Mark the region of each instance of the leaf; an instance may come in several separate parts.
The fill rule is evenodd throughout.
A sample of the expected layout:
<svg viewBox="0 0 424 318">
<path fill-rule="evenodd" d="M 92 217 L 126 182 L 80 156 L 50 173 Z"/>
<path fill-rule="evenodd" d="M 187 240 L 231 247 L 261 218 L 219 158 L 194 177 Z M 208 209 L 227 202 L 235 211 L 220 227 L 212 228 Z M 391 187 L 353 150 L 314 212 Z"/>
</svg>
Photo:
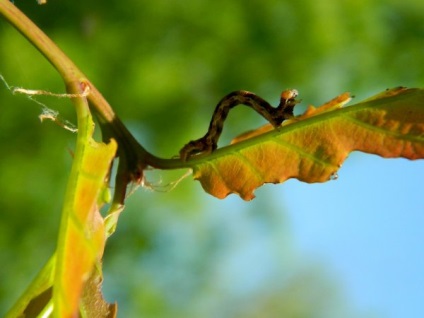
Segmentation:
<svg viewBox="0 0 424 318">
<path fill-rule="evenodd" d="M 342 107 L 352 99 L 349 93 L 343 93 L 330 101 L 317 108 L 311 105 L 307 109 L 304 114 L 293 119 L 287 120 L 283 122 L 282 126 L 284 126 L 303 119 L 305 118 L 314 116 L 319 114 L 325 112 L 337 109 Z M 242 134 L 238 136 L 231 141 L 231 145 L 239 142 L 262 134 L 266 132 L 271 131 L 275 128 L 269 123 L 259 128 Z"/>
<path fill-rule="evenodd" d="M 112 318 L 116 317 L 117 313 L 117 304 L 109 304 L 104 300 L 103 295 L 101 291 L 101 286 L 103 279 L 101 272 L 97 270 L 94 270 L 91 275 L 84 287 L 82 296 L 81 313 L 80 317 L 101 318 Z"/>
<path fill-rule="evenodd" d="M 254 198 L 254 190 L 265 183 L 281 183 L 290 178 L 295 178 L 308 183 L 328 181 L 339 169 L 349 153 L 356 150 L 379 155 L 388 158 L 402 157 L 410 159 L 424 159 L 424 90 L 397 88 L 382 93 L 350 107 L 340 108 L 350 99 L 346 92 L 332 101 L 318 108 L 311 107 L 302 115 L 295 118 L 277 130 L 264 128 L 239 137 L 233 145 L 219 149 L 209 156 L 199 159 L 193 169 L 194 178 L 200 181 L 205 191 L 218 198 L 223 198 L 232 193 L 239 194 L 245 201 Z"/>
<path fill-rule="evenodd" d="M 91 286 L 90 277 L 94 278 L 100 275 L 93 275 L 93 271 L 100 270 L 99 266 L 103 253 L 106 237 L 103 219 L 99 211 L 99 205 L 103 203 L 102 196 L 107 186 L 106 182 L 111 163 L 117 150 L 117 143 L 113 140 L 108 144 L 94 142 L 92 138 L 94 125 L 85 99 L 80 98 L 74 103 L 81 103 L 76 107 L 84 110 L 78 113 L 78 130 L 77 145 L 65 199 L 59 236 L 53 290 L 54 312 L 56 317 L 77 317 L 84 286 Z"/>
<path fill-rule="evenodd" d="M 105 221 L 98 210 L 110 197 L 107 181 L 111 163 L 115 156 L 117 148 L 116 142 L 112 139 L 109 144 L 97 143 L 92 137 L 94 125 L 85 99 L 79 99 L 76 103 L 86 110 L 78 112 L 79 124 L 77 144 L 63 209 L 61 226 L 57 250 L 13 307 L 7 312 L 6 317 L 47 317 L 52 313 L 57 317 L 78 317 L 80 312 L 87 317 L 116 317 L 117 304 L 108 304 L 103 298 L 101 291 L 102 274 L 101 269 L 101 260 L 105 244 L 106 238 L 113 233 L 119 214 L 124 207 L 120 205 L 112 205 L 109 210 L 109 215 Z"/>
</svg>

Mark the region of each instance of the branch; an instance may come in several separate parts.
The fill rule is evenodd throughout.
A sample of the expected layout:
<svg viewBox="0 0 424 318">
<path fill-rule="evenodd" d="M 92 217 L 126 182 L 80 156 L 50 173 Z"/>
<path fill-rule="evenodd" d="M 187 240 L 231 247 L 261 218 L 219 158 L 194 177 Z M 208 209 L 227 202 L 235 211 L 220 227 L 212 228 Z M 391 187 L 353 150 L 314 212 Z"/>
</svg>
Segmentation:
<svg viewBox="0 0 424 318">
<path fill-rule="evenodd" d="M 116 190 L 114 201 L 123 202 L 125 195 L 125 190 L 128 183 L 133 182 L 141 183 L 143 180 L 143 171 L 148 166 L 160 169 L 173 169 L 189 167 L 193 167 L 197 160 L 193 160 L 187 163 L 182 162 L 178 159 L 163 159 L 155 156 L 150 153 L 144 148 L 138 142 L 125 126 L 99 91 L 55 43 L 44 33 L 12 3 L 8 0 L 0 0 L 0 14 L 25 37 L 40 51 L 59 73 L 64 80 L 67 91 L 69 93 L 71 83 L 80 83 L 80 85 L 89 87 L 90 92 L 87 98 L 90 103 L 90 108 L 94 111 L 98 118 L 102 131 L 104 140 L 107 141 L 111 138 L 115 139 L 118 144 L 118 155 L 120 159 L 118 170 L 118 176 L 116 182 Z"/>
</svg>

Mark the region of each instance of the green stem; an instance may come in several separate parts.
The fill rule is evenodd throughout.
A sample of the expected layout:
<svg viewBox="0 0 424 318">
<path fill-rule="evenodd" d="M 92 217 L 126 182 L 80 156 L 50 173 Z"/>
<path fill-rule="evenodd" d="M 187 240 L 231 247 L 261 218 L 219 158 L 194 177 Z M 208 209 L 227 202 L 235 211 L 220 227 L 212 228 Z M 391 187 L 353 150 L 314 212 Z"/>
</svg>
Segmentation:
<svg viewBox="0 0 424 318">
<path fill-rule="evenodd" d="M 96 88 L 68 57 L 64 54 L 54 42 L 49 38 L 9 0 L 0 0 L 0 14 L 35 46 L 46 58 L 61 75 L 68 89 L 70 83 L 80 82 L 90 87 L 90 92 L 87 98 L 92 108 L 98 117 L 101 124 L 111 137 L 117 140 L 119 147 L 119 156 L 123 159 L 127 161 L 127 167 L 130 171 L 129 181 L 134 181 L 138 176 L 142 176 L 143 169 L 147 166 L 151 166 L 160 169 L 172 169 L 193 167 L 197 160 L 193 160 L 189 162 L 182 162 L 178 159 L 163 159 L 155 156 L 146 151 L 135 139 L 115 113 L 112 108 L 101 94 Z"/>
</svg>

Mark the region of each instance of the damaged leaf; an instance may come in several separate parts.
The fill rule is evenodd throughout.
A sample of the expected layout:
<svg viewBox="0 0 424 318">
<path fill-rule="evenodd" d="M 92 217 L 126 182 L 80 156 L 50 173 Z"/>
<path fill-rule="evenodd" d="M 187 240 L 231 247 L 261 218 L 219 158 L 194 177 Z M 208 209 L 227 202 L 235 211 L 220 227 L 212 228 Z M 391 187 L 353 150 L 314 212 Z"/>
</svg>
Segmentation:
<svg viewBox="0 0 424 318">
<path fill-rule="evenodd" d="M 409 159 L 424 159 L 424 90 L 418 89 L 396 88 L 379 94 L 353 106 L 341 108 L 350 98 L 346 92 L 320 107 L 310 107 L 305 113 L 289 121 L 278 130 L 265 126 L 256 131 L 238 137 L 233 145 L 219 149 L 201 160 L 193 168 L 194 178 L 200 181 L 205 191 L 218 198 L 223 198 L 232 193 L 236 193 L 246 200 L 254 198 L 254 190 L 265 183 L 281 183 L 291 178 L 310 183 L 327 181 L 336 173 L 350 152 L 359 151 L 379 155 L 386 158 L 402 157 Z"/>
</svg>

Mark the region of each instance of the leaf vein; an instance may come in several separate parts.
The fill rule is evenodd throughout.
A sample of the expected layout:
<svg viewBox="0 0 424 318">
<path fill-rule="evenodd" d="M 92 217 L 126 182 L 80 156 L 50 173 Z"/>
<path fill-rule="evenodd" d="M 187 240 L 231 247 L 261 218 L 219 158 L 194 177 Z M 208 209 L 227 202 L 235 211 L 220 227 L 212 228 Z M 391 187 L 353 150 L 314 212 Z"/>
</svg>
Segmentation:
<svg viewBox="0 0 424 318">
<path fill-rule="evenodd" d="M 322 165 L 327 166 L 335 166 L 329 161 L 323 160 L 314 155 L 309 152 L 304 150 L 304 149 L 297 146 L 292 143 L 287 142 L 287 141 L 276 138 L 275 138 L 271 140 L 282 147 L 283 147 L 287 148 L 294 152 L 298 153 L 301 157 L 310 159 L 311 160 Z"/>
<path fill-rule="evenodd" d="M 256 167 L 248 157 L 242 154 L 240 150 L 236 152 L 235 153 L 240 160 L 243 161 L 244 164 L 248 166 L 250 171 L 251 171 L 256 175 L 259 180 L 263 180 L 264 178 L 264 176 L 261 170 Z"/>
<path fill-rule="evenodd" d="M 376 126 L 372 124 L 352 116 L 346 115 L 342 115 L 343 118 L 360 126 L 372 131 L 383 134 L 384 135 L 388 135 L 398 138 L 396 139 L 401 139 L 405 140 L 412 141 L 424 142 L 424 135 L 415 135 L 407 133 L 407 134 L 399 132 L 398 130 L 391 130 L 387 128 L 379 126 Z"/>
</svg>

